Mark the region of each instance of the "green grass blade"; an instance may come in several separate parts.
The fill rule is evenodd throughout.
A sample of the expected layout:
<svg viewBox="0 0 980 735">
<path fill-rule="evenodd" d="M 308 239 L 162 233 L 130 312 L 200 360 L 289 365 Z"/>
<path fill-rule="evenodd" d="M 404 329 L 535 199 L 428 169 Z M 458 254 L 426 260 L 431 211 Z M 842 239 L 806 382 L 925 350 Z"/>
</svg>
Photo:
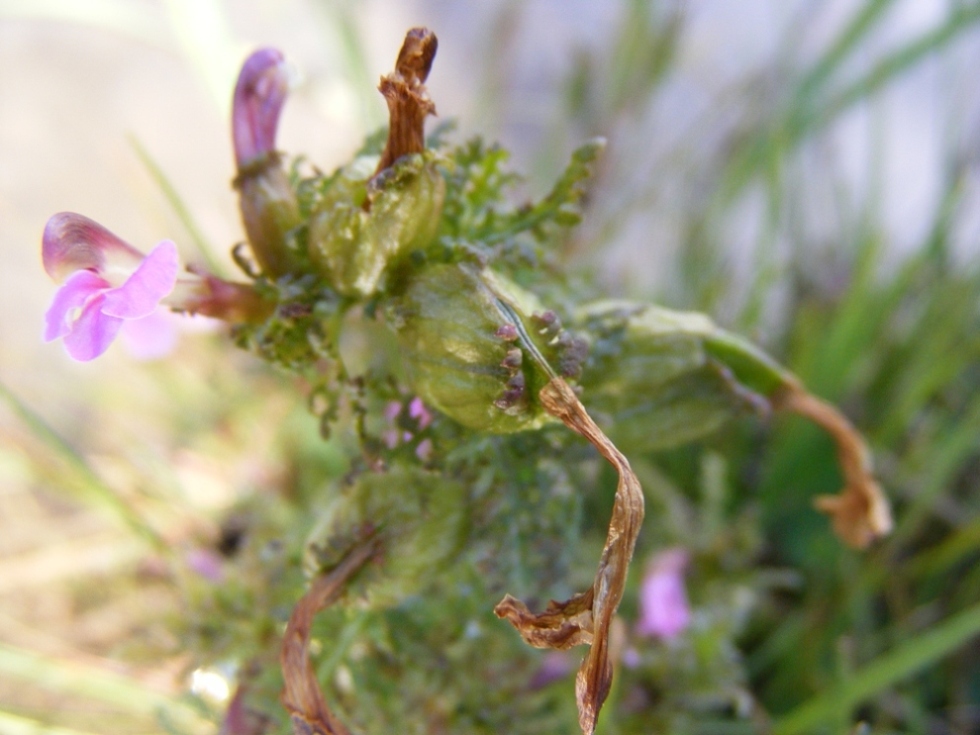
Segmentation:
<svg viewBox="0 0 980 735">
<path fill-rule="evenodd" d="M 102 507 L 106 508 L 119 520 L 156 548 L 161 550 L 167 548 L 166 543 L 147 522 L 138 515 L 110 486 L 106 484 L 78 451 L 37 413 L 21 400 L 0 381 L 0 400 L 5 401 L 31 432 L 55 456 L 66 463 L 73 475 L 73 479 L 80 482 L 87 493 Z"/>
<path fill-rule="evenodd" d="M 136 136 L 131 134 L 127 137 L 135 152 L 155 183 L 160 189 L 164 197 L 170 205 L 187 232 L 210 272 L 216 275 L 226 275 L 223 268 L 213 255 L 213 249 L 204 236 L 183 200 L 169 179 Z"/>
<path fill-rule="evenodd" d="M 9 677 L 29 682 L 43 688 L 94 700 L 130 714 L 155 718 L 162 717 L 183 731 L 190 733 L 208 733 L 213 731 L 213 725 L 187 704 L 176 701 L 173 697 L 151 690 L 124 676 L 91 666 L 49 657 L 0 642 L 0 673 L 5 678 Z"/>
<path fill-rule="evenodd" d="M 832 721 L 844 710 L 851 709 L 863 701 L 934 663 L 953 652 L 972 638 L 980 634 L 980 603 L 955 615 L 910 639 L 861 668 L 848 678 L 802 705 L 777 721 L 772 731 L 774 735 L 790 735 L 807 732 L 819 724 Z"/>
<path fill-rule="evenodd" d="M 796 100 L 803 100 L 807 98 L 829 78 L 868 35 L 890 7 L 895 4 L 895 0 L 872 0 L 861 7 L 850 22 L 827 51 L 801 80 L 795 94 Z"/>
<path fill-rule="evenodd" d="M 854 104 L 870 96 L 886 84 L 899 77 L 915 64 L 930 54 L 945 49 L 956 36 L 971 29 L 974 24 L 980 21 L 980 3 L 959 7 L 951 13 L 947 21 L 882 59 L 865 75 L 837 94 L 807 129 L 814 124 L 822 125 L 846 110 Z"/>
<path fill-rule="evenodd" d="M 4 735 L 96 735 L 93 733 L 58 726 L 48 725 L 34 720 L 9 713 L 0 710 L 0 732 Z"/>
</svg>

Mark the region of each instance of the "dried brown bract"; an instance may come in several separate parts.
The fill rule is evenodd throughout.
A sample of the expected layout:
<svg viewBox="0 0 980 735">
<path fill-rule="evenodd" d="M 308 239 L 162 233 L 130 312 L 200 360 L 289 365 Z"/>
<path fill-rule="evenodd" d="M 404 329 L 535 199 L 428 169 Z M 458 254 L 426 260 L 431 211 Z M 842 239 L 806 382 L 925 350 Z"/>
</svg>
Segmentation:
<svg viewBox="0 0 980 735">
<path fill-rule="evenodd" d="M 609 692 L 612 676 L 610 653 L 610 631 L 614 616 L 623 595 L 629 565 L 644 514 L 644 499 L 640 485 L 627 460 L 597 426 L 567 383 L 556 376 L 539 393 L 544 409 L 587 439 L 618 471 L 619 481 L 606 542 L 592 589 L 563 603 L 552 601 L 543 613 L 535 615 L 521 602 L 507 595 L 495 609 L 495 614 L 513 623 L 527 643 L 535 647 L 564 649 L 579 644 L 591 644 L 590 650 L 581 666 L 576 679 L 576 694 L 581 730 L 588 735 L 593 734 L 599 711 Z"/>
<path fill-rule="evenodd" d="M 280 658 L 284 680 L 284 688 L 280 699 L 290 714 L 294 735 L 350 735 L 350 731 L 330 711 L 322 694 L 309 658 L 310 631 L 314 617 L 318 611 L 336 601 L 341 595 L 348 580 L 376 554 L 376 543 L 369 539 L 357 546 L 329 573 L 317 579 L 295 608 L 289 619 L 281 647 Z"/>
<path fill-rule="evenodd" d="M 833 496 L 820 496 L 814 500 L 815 507 L 831 516 L 834 531 L 846 544 L 858 549 L 864 549 L 874 541 L 890 532 L 893 526 L 889 505 L 873 475 L 870 454 L 862 438 L 847 419 L 833 406 L 815 397 L 797 384 L 789 386 L 774 403 L 778 408 L 796 413 L 809 419 L 828 432 L 836 443 L 838 459 L 844 477 L 845 485 L 840 494 Z"/>
</svg>

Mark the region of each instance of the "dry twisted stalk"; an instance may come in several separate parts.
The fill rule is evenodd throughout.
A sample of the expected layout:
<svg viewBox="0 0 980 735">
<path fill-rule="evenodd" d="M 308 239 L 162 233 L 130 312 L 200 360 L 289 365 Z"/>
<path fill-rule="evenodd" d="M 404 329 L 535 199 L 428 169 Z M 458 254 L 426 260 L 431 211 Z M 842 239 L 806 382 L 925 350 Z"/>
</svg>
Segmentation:
<svg viewBox="0 0 980 735">
<path fill-rule="evenodd" d="M 565 649 L 581 644 L 591 644 L 590 650 L 582 664 L 576 678 L 576 695 L 581 730 L 588 735 L 593 734 L 599 711 L 609 692 L 612 676 L 612 663 L 610 659 L 610 628 L 625 588 L 627 572 L 644 514 L 644 499 L 640 485 L 627 460 L 596 425 L 566 382 L 556 376 L 538 393 L 545 409 L 571 429 L 586 438 L 618 472 L 619 480 L 606 541 L 592 588 L 561 603 L 552 601 L 543 613 L 534 615 L 524 603 L 508 595 L 495 607 L 495 613 L 513 624 L 527 643 L 535 647 Z"/>
<path fill-rule="evenodd" d="M 309 658 L 310 629 L 316 613 L 337 600 L 343 592 L 347 581 L 377 553 L 377 544 L 369 538 L 351 550 L 341 563 L 329 573 L 317 579 L 297 605 L 290 617 L 281 646 L 280 659 L 284 680 L 284 688 L 280 699 L 290 714 L 294 735 L 350 735 L 350 731 L 330 711 L 322 694 Z"/>
</svg>

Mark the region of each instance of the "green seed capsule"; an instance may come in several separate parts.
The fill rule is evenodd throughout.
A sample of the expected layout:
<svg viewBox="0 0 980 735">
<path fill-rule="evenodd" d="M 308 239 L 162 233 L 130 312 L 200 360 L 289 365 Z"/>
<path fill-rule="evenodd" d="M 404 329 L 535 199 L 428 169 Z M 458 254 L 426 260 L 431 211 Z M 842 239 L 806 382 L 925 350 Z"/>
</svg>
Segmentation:
<svg viewBox="0 0 980 735">
<path fill-rule="evenodd" d="M 553 313 L 545 311 L 533 296 L 493 272 L 469 263 L 428 265 L 412 275 L 401 294 L 389 304 L 385 312 L 387 320 L 396 333 L 409 380 L 421 399 L 465 426 L 496 434 L 537 428 L 550 419 L 538 402 L 538 392 L 556 371 L 550 365 L 559 365 L 568 351 Z"/>
<path fill-rule="evenodd" d="M 298 256 L 292 235 L 302 222 L 297 198 L 279 161 L 278 156 L 270 155 L 240 172 L 234 183 L 239 193 L 239 203 L 243 224 L 253 253 L 263 273 L 274 279 L 288 273 L 293 269 Z"/>
<path fill-rule="evenodd" d="M 630 302 L 605 302 L 584 306 L 577 319 L 591 339 L 589 358 L 581 381 L 584 391 L 583 400 L 618 445 L 641 451 L 675 447 L 708 434 L 749 409 L 768 410 L 768 399 L 793 381 L 791 374 L 745 340 L 720 329 L 703 314 L 676 311 Z"/>
<path fill-rule="evenodd" d="M 309 251 L 314 265 L 326 276 L 337 291 L 347 296 L 366 298 L 382 288 L 388 267 L 412 250 L 425 247 L 433 238 L 437 229 L 445 192 L 445 182 L 435 165 L 435 154 L 425 153 L 404 157 L 373 179 L 357 163 L 339 172 L 317 205 L 309 225 Z"/>
<path fill-rule="evenodd" d="M 378 542 L 378 555 L 352 580 L 346 601 L 377 609 L 393 606 L 409 595 L 419 593 L 431 579 L 438 577 L 444 568 L 455 560 L 466 537 L 468 517 L 466 512 L 467 492 L 463 485 L 419 469 L 397 468 L 388 473 L 361 475 L 353 485 L 343 490 L 322 515 L 308 542 L 304 567 L 311 576 L 333 568 L 357 545 L 369 537 Z"/>
</svg>

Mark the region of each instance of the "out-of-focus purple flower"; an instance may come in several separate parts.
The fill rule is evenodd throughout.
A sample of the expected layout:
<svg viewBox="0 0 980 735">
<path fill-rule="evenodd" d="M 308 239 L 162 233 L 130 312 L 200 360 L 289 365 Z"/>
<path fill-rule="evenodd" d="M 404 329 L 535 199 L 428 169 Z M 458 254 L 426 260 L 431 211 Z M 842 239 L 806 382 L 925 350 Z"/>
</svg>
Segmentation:
<svg viewBox="0 0 980 735">
<path fill-rule="evenodd" d="M 684 584 L 684 572 L 689 562 L 688 552 L 682 548 L 672 548 L 658 554 L 651 560 L 641 586 L 640 595 L 640 618 L 637 624 L 637 633 L 667 640 L 671 640 L 681 633 L 690 623 L 691 615 Z"/>
<path fill-rule="evenodd" d="M 416 419 L 419 429 L 424 430 L 432 421 L 433 417 L 425 405 L 420 398 L 416 396 L 409 404 L 409 416 Z"/>
<path fill-rule="evenodd" d="M 537 691 L 555 682 L 563 679 L 574 670 L 575 664 L 566 651 L 553 650 L 547 652 L 543 657 L 540 666 L 531 679 L 527 687 L 533 691 Z"/>
<path fill-rule="evenodd" d="M 177 250 L 173 242 L 164 240 L 145 256 L 94 221 L 75 213 L 59 213 L 48 220 L 42 240 L 42 258 L 46 271 L 58 281 L 64 281 L 46 314 L 45 341 L 63 338 L 68 353 L 76 360 L 87 361 L 102 355 L 126 324 L 135 324 L 153 314 L 161 300 L 171 293 L 176 283 L 178 268 Z"/>
<path fill-rule="evenodd" d="M 433 451 L 433 444 L 431 439 L 427 438 L 421 441 L 417 446 L 415 450 L 416 455 L 422 462 L 427 462 L 431 459 Z"/>
<path fill-rule="evenodd" d="M 232 130 L 236 161 L 239 169 L 274 151 L 276 134 L 280 115 L 288 90 L 288 76 L 286 72 L 282 53 L 278 49 L 264 48 L 253 52 L 245 62 L 238 77 L 233 99 Z"/>
<path fill-rule="evenodd" d="M 197 548 L 187 552 L 185 556 L 185 562 L 190 569 L 200 576 L 212 582 L 217 583 L 221 582 L 224 578 L 224 566 L 220 555 L 209 549 Z"/>
</svg>

